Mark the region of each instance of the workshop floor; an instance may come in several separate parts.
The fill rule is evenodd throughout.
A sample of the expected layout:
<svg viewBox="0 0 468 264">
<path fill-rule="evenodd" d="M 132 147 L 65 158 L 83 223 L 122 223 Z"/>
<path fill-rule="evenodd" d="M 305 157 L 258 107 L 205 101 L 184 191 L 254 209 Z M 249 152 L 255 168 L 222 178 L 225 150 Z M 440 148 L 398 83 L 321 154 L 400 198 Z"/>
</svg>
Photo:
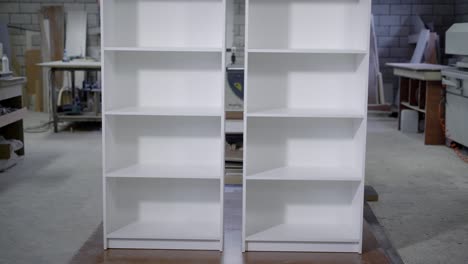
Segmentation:
<svg viewBox="0 0 468 264">
<path fill-rule="evenodd" d="M 468 164 L 460 160 L 452 149 L 442 146 L 424 146 L 422 134 L 404 134 L 396 130 L 397 124 L 394 120 L 370 118 L 368 125 L 366 183 L 372 185 L 379 194 L 379 202 L 370 204 L 393 244 L 406 264 L 453 264 L 468 263 Z"/>
<path fill-rule="evenodd" d="M 68 263 L 101 224 L 101 143 L 99 131 L 75 132 L 66 131 L 59 133 L 26 134 L 26 158 L 18 165 L 4 173 L 0 173 L 0 224 L 2 228 L 0 239 L 0 263 L 42 263 L 59 264 Z M 392 119 L 370 117 L 369 122 L 367 173 L 367 183 L 373 185 L 380 195 L 380 201 L 370 205 L 406 264 L 468 263 L 468 209 L 468 165 L 459 160 L 451 150 L 443 146 L 423 146 L 421 135 L 402 134 L 396 130 L 396 121 Z M 47 116 L 30 113 L 25 126 L 36 125 Z"/>
</svg>

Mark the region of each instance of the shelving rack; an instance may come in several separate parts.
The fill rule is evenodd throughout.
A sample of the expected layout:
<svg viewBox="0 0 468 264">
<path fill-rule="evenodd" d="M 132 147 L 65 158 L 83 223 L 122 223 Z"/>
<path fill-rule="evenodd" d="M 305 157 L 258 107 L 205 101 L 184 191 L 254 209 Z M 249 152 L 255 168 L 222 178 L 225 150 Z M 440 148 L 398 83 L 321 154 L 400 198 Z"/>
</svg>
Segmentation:
<svg viewBox="0 0 468 264">
<path fill-rule="evenodd" d="M 244 159 L 243 240 L 243 251 L 310 251 L 333 252 L 362 252 L 362 230 L 367 102 L 368 57 L 371 4 L 369 0 L 318 1 L 313 0 L 247 0 L 246 4 L 245 113 Z"/>
<path fill-rule="evenodd" d="M 101 0 L 102 13 L 103 95 L 103 142 L 104 248 L 138 248 L 222 250 L 223 244 L 224 121 L 225 27 L 225 0 Z"/>
</svg>

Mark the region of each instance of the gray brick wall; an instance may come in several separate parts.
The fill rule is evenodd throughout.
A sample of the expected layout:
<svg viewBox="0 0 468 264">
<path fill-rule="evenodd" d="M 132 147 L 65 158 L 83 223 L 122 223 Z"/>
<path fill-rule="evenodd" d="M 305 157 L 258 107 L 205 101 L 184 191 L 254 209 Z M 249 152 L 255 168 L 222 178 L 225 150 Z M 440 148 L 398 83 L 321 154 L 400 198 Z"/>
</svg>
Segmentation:
<svg viewBox="0 0 468 264">
<path fill-rule="evenodd" d="M 408 61 L 412 54 L 414 47 L 413 45 L 408 44 L 408 36 L 413 33 L 411 30 L 413 21 L 412 17 L 418 15 L 422 17 L 425 22 L 433 22 L 435 30 L 443 38 L 445 32 L 451 24 L 455 22 L 455 0 L 413 0 L 409 1 L 403 0 L 373 0 L 372 11 L 374 15 L 379 51 L 381 66 L 381 70 L 383 73 L 385 82 L 392 82 L 392 69 L 385 67 L 384 64 L 388 62 L 397 62 Z"/>
<path fill-rule="evenodd" d="M 457 14 L 457 19 L 464 19 L 468 18 L 468 0 L 373 0 L 372 11 L 374 15 L 381 64 L 381 68 L 386 82 L 392 82 L 392 70 L 384 66 L 386 62 L 400 62 L 409 60 L 413 51 L 414 46 L 408 44 L 408 37 L 411 33 L 412 19 L 413 16 L 419 15 L 427 22 L 433 21 L 435 29 L 443 38 L 445 32 L 451 24 L 455 22 L 455 14 Z M 235 46 L 243 45 L 244 35 L 244 20 L 245 16 L 244 12 L 245 0 L 234 0 L 237 8 L 235 16 L 234 41 Z M 457 11 L 455 11 L 455 4 L 457 4 Z"/>
<path fill-rule="evenodd" d="M 455 0 L 455 18 L 457 22 L 468 22 L 468 0 Z"/>
<path fill-rule="evenodd" d="M 80 10 L 87 11 L 88 14 L 87 19 L 88 28 L 95 28 L 99 26 L 99 8 L 96 0 L 0 0 L 0 22 L 19 27 L 33 31 L 40 31 L 38 12 L 42 6 L 55 5 L 63 5 L 65 10 L 65 11 L 74 10 Z M 13 55 L 21 67 L 21 74 L 24 74 L 24 54 L 26 42 L 25 31 L 11 27 L 10 31 Z M 100 45 L 98 36 L 94 35 L 89 35 L 87 38 L 87 46 L 98 46 Z M 35 38 L 33 41 L 33 46 L 39 48 L 40 42 L 40 38 Z"/>
<path fill-rule="evenodd" d="M 234 0 L 234 24 L 233 31 L 234 34 L 232 46 L 238 48 L 238 54 L 237 52 L 238 58 L 237 62 L 239 63 L 243 63 L 244 55 L 245 29 L 245 0 Z M 231 45 L 228 42 L 227 45 Z"/>
<path fill-rule="evenodd" d="M 372 10 L 375 17 L 376 32 L 378 40 L 380 58 L 385 80 L 391 81 L 392 76 L 391 69 L 382 66 L 388 62 L 395 62 L 406 61 L 411 57 L 412 47 L 406 42 L 411 29 L 412 16 L 421 15 L 425 21 L 433 21 L 437 32 L 443 36 L 446 29 L 456 21 L 468 21 L 468 0 L 373 0 Z M 88 14 L 88 28 L 98 27 L 99 13 L 97 0 L 0 0 L 0 21 L 32 30 L 39 30 L 37 11 L 44 5 L 64 5 L 65 10 L 86 10 Z M 242 62 L 245 36 L 245 0 L 234 0 L 234 35 L 232 45 L 240 49 L 239 62 Z M 13 37 L 12 41 L 16 51 L 23 51 L 25 43 L 24 31 L 12 30 Z M 88 36 L 88 46 L 99 46 L 99 39 L 95 36 Z M 18 61 L 23 61 L 22 54 L 17 54 Z"/>
</svg>

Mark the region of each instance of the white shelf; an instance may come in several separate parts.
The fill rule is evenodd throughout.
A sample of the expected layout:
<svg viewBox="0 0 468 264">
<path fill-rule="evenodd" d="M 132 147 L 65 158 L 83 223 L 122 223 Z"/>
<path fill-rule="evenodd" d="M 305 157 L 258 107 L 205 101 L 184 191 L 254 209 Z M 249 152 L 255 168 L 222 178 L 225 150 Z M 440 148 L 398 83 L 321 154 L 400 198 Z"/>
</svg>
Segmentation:
<svg viewBox="0 0 468 264">
<path fill-rule="evenodd" d="M 360 241 L 360 237 L 357 226 L 351 224 L 322 225 L 286 224 L 280 224 L 246 237 L 246 241 L 256 241 L 299 242 L 329 242 L 352 243 L 357 243 Z"/>
<path fill-rule="evenodd" d="M 246 176 L 246 180 L 277 180 L 282 181 L 295 180 L 318 181 L 351 181 L 358 182 L 362 180 L 357 170 L 352 168 L 338 168 L 314 167 L 310 168 L 302 167 L 282 167 Z"/>
<path fill-rule="evenodd" d="M 338 109 L 324 109 L 316 108 L 318 109 L 292 108 L 277 108 L 275 109 L 269 109 L 265 110 L 248 112 L 246 116 L 253 117 L 300 117 L 323 118 L 364 118 L 364 114 L 363 114 L 356 110 Z"/>
<path fill-rule="evenodd" d="M 136 221 L 108 234 L 107 237 L 113 239 L 164 239 L 187 240 L 220 240 L 220 229 L 218 224 L 206 222 L 207 223 L 181 222 L 155 222 Z"/>
<path fill-rule="evenodd" d="M 105 47 L 104 50 L 107 51 L 134 51 L 139 52 L 137 51 L 144 52 L 218 52 L 222 52 L 222 48 L 206 47 L 207 48 L 199 47 Z"/>
<path fill-rule="evenodd" d="M 250 53 L 271 53 L 286 54 L 290 53 L 305 54 L 366 54 L 367 52 L 366 50 L 354 49 L 248 49 L 247 52 Z"/>
<path fill-rule="evenodd" d="M 106 111 L 105 115 L 122 116 L 222 116 L 222 109 L 214 107 L 208 108 L 210 107 L 128 107 L 124 108 Z"/>
<path fill-rule="evenodd" d="M 183 178 L 192 179 L 220 179 L 221 173 L 221 169 L 215 166 L 192 165 L 184 164 L 174 165 L 152 164 L 138 164 L 116 170 L 110 172 L 106 174 L 106 177 L 115 178 L 174 178 L 185 179 Z"/>
</svg>

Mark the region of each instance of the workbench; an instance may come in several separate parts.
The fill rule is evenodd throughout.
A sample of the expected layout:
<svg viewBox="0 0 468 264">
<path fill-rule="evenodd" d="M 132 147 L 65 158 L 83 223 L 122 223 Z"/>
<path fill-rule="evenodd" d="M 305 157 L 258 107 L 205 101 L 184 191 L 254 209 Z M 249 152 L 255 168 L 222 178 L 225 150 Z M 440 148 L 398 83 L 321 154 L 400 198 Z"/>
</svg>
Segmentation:
<svg viewBox="0 0 468 264">
<path fill-rule="evenodd" d="M 409 109 L 417 111 L 420 117 L 424 116 L 425 123 L 424 134 L 424 143 L 427 145 L 441 145 L 445 144 L 445 134 L 442 127 L 439 115 L 444 113 L 445 106 L 441 102 L 443 98 L 443 92 L 441 70 L 449 66 L 421 63 L 417 64 L 413 63 L 389 63 L 386 65 L 394 68 L 394 75 L 399 77 L 399 112 L 398 129 L 401 130 L 401 116 L 402 110 Z"/>
<path fill-rule="evenodd" d="M 14 139 L 22 141 L 24 146 L 23 119 L 27 112 L 26 108 L 22 106 L 22 89 L 27 79 L 23 77 L 10 77 L 0 79 L 0 103 L 2 107 L 7 107 L 17 109 L 14 111 L 6 114 L 0 115 L 0 134 L 6 139 Z M 10 159 L 10 144 L 0 144 L 0 159 Z M 16 151 L 16 154 L 20 156 L 24 155 L 24 147 Z"/>
<path fill-rule="evenodd" d="M 100 107 L 96 106 L 93 112 L 84 112 L 79 115 L 73 115 L 59 114 L 57 111 L 57 89 L 55 81 L 55 76 L 56 72 L 61 72 L 68 71 L 71 75 L 71 90 L 72 98 L 75 98 L 76 91 L 75 82 L 75 71 L 82 71 L 88 72 L 93 71 L 101 71 L 101 62 L 78 60 L 68 62 L 58 61 L 45 62 L 37 65 L 42 67 L 49 68 L 51 74 L 49 83 L 51 92 L 50 91 L 52 110 L 51 108 L 52 113 L 54 132 L 58 132 L 58 122 L 64 121 L 75 122 L 80 122 L 101 121 L 101 112 Z M 99 99 L 100 93 L 94 92 L 95 101 L 95 105 L 99 105 L 100 97 Z"/>
</svg>

